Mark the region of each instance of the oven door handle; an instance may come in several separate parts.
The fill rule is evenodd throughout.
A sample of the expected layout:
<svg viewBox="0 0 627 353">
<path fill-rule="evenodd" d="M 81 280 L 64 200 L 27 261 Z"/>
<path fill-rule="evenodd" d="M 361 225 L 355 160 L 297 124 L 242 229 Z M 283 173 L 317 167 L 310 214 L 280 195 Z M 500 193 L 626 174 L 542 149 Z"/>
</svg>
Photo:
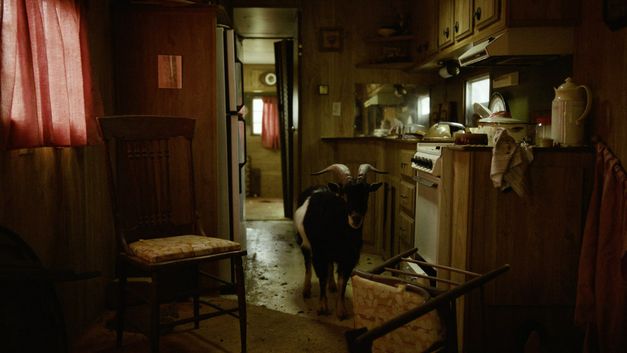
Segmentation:
<svg viewBox="0 0 627 353">
<path fill-rule="evenodd" d="M 420 184 L 427 187 L 432 188 L 437 188 L 438 184 L 438 183 L 422 178 L 418 177 L 414 177 L 415 181 Z"/>
</svg>

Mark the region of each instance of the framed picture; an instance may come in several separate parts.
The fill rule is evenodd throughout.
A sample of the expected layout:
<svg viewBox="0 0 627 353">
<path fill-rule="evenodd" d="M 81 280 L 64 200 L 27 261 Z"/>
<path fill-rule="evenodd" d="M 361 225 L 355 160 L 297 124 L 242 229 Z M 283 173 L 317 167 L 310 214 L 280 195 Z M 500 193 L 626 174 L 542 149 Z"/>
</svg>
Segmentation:
<svg viewBox="0 0 627 353">
<path fill-rule="evenodd" d="M 603 0 L 603 14 L 604 20 L 607 26 L 613 31 L 617 30 L 627 25 L 627 1 L 621 0 Z"/>
<path fill-rule="evenodd" d="M 343 40 L 342 36 L 343 32 L 341 28 L 337 27 L 326 27 L 320 29 L 319 40 L 319 51 L 338 52 L 342 50 Z"/>
<path fill-rule="evenodd" d="M 158 88 L 175 89 L 182 89 L 182 56 L 178 55 L 157 55 L 157 66 Z"/>
</svg>

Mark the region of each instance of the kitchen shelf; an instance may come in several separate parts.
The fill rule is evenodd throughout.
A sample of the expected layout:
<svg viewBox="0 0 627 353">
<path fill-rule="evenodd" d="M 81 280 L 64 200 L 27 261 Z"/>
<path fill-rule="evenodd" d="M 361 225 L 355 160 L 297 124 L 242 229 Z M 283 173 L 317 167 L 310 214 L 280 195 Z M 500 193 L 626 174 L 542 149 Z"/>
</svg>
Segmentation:
<svg viewBox="0 0 627 353">
<path fill-rule="evenodd" d="M 379 36 L 366 38 L 365 41 L 371 48 L 371 57 L 364 62 L 356 64 L 356 67 L 362 69 L 380 69 L 399 70 L 404 71 L 412 69 L 415 65 L 413 58 L 413 45 L 416 41 L 416 36 L 409 34 L 403 35 L 395 35 L 387 37 Z"/>
</svg>

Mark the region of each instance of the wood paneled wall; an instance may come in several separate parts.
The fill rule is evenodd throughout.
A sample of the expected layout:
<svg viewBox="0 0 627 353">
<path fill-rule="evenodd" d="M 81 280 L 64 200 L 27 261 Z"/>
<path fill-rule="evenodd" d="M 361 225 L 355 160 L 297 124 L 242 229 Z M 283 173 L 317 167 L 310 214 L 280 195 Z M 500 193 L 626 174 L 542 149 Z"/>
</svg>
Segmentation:
<svg viewBox="0 0 627 353">
<path fill-rule="evenodd" d="M 627 163 L 627 31 L 627 27 L 614 32 L 610 31 L 603 21 L 603 2 L 594 0 L 582 0 L 582 23 L 577 27 L 573 68 L 575 82 L 588 85 L 593 93 L 593 105 L 588 126 L 592 126 L 592 133 L 598 135 L 610 148 L 623 163 Z"/>
<path fill-rule="evenodd" d="M 226 209 L 218 207 L 217 172 L 217 154 L 215 54 L 215 30 L 216 24 L 215 7 L 178 8 L 138 6 L 114 8 L 114 30 L 115 84 L 116 114 L 143 114 L 166 115 L 190 117 L 196 119 L 196 130 L 193 143 L 198 210 L 203 228 L 208 234 L 217 234 L 219 212 Z M 159 88 L 157 82 L 157 55 L 174 55 L 182 57 L 182 89 Z"/>
</svg>

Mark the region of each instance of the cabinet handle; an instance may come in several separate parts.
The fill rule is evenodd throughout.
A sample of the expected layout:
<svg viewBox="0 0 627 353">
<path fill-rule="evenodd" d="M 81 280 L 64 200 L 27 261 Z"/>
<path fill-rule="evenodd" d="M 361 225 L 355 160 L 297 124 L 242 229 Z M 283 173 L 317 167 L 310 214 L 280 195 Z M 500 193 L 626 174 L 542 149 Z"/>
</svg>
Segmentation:
<svg viewBox="0 0 627 353">
<path fill-rule="evenodd" d="M 433 182 L 420 178 L 418 178 L 417 181 L 420 184 L 429 188 L 437 188 L 437 183 Z"/>
<path fill-rule="evenodd" d="M 477 22 L 478 21 L 481 19 L 481 7 L 478 7 L 475 9 L 474 16 Z"/>
<path fill-rule="evenodd" d="M 445 38 L 449 38 L 449 27 L 447 27 L 447 28 L 443 30 L 443 35 L 444 33 Z"/>
<path fill-rule="evenodd" d="M 455 34 L 456 33 L 460 32 L 459 31 L 459 23 L 457 20 L 454 25 Z"/>
</svg>

